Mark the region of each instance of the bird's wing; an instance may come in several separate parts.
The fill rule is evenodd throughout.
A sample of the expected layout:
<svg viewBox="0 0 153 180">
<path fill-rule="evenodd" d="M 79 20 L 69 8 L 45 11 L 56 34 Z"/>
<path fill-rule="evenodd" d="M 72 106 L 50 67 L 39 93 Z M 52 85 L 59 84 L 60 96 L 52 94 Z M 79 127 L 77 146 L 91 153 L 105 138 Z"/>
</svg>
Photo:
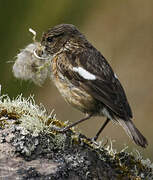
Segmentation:
<svg viewBox="0 0 153 180">
<path fill-rule="evenodd" d="M 60 61 L 61 63 L 60 68 L 65 77 L 67 77 L 73 84 L 78 86 L 78 87 L 83 89 L 91 95 L 96 99 L 101 102 L 112 111 L 119 117 L 124 119 L 128 118 L 132 118 L 132 113 L 125 94 L 124 90 L 117 77 L 114 73 L 112 69 L 100 52 L 99 52 L 95 49 L 88 49 L 83 51 L 76 54 L 75 52 L 71 53 L 66 52 L 66 58 L 64 62 Z"/>
</svg>

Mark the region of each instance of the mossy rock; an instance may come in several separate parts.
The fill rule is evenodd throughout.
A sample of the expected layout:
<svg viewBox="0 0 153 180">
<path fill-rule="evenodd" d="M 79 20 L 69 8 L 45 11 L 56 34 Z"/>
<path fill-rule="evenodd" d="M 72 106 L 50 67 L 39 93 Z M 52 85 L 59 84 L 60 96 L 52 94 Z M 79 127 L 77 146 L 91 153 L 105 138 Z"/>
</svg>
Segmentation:
<svg viewBox="0 0 153 180">
<path fill-rule="evenodd" d="M 67 125 L 56 119 L 52 112 L 49 116 L 43 105 L 39 106 L 35 104 L 33 97 L 26 99 L 19 95 L 16 99 L 11 100 L 8 96 L 1 96 L 0 101 L 0 176 L 4 179 L 10 178 L 29 179 L 51 179 L 55 180 L 74 179 L 80 180 L 91 179 L 95 180 L 104 179 L 104 180 L 109 179 L 131 179 L 135 180 L 144 179 L 153 179 L 153 166 L 149 160 L 143 160 L 142 157 L 130 154 L 123 150 L 121 152 L 117 152 L 112 148 L 112 144 L 106 145 L 105 146 L 91 141 L 83 135 L 77 132 L 73 129 L 63 133 L 56 132 L 56 129 Z"/>
</svg>

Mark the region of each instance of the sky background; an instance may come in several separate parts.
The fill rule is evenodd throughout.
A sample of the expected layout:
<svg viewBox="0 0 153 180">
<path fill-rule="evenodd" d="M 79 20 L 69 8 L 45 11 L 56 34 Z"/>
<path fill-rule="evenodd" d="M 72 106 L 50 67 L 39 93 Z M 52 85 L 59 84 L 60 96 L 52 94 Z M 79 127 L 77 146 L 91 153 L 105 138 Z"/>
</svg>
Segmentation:
<svg viewBox="0 0 153 180">
<path fill-rule="evenodd" d="M 58 119 L 74 122 L 84 116 L 83 114 L 66 104 L 51 81 L 47 80 L 42 87 L 38 87 L 31 82 L 18 80 L 13 77 L 12 70 L 12 62 L 19 51 L 32 41 L 32 35 L 27 31 L 31 26 L 37 33 L 37 40 L 40 40 L 42 33 L 55 25 L 62 23 L 70 23 L 76 25 L 87 38 L 106 58 L 119 78 L 125 90 L 134 115 L 133 121 L 137 127 L 144 135 L 148 139 L 149 145 L 146 149 L 139 148 L 129 139 L 123 129 L 118 125 L 111 123 L 106 127 L 99 139 L 100 140 L 107 137 L 115 141 L 112 145 L 118 150 L 122 150 L 126 145 L 130 146 L 128 151 L 133 151 L 136 147 L 145 158 L 149 157 L 153 161 L 153 142 L 152 138 L 153 134 L 153 0 L 130 0 L 126 1 L 118 0 L 99 0 L 95 1 L 89 0 L 79 0 L 75 1 L 69 0 L 58 0 L 54 1 L 50 0 L 30 0 L 22 1 L 20 0 L 12 1 L 6 0 L 0 2 L 0 44 L 0 83 L 2 86 L 2 93 L 7 94 L 11 97 L 15 97 L 22 93 L 26 98 L 31 94 L 35 94 L 36 103 L 43 103 L 49 112 L 54 108 Z M 78 126 L 80 131 L 90 137 L 93 137 L 106 118 L 98 117 L 89 120 L 83 123 Z"/>
</svg>

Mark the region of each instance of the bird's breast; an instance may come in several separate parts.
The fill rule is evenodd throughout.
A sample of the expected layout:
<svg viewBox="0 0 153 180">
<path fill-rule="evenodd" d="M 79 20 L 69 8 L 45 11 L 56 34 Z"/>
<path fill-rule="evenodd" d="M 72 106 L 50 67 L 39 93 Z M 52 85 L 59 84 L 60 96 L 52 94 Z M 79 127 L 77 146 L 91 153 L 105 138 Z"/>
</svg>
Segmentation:
<svg viewBox="0 0 153 180">
<path fill-rule="evenodd" d="M 51 77 L 54 83 L 61 94 L 64 98 L 69 104 L 83 112 L 87 113 L 91 113 L 91 112 L 95 111 L 96 107 L 96 102 L 94 98 L 84 90 L 81 88 L 77 86 L 76 86 L 60 72 L 57 65 L 59 60 L 58 57 L 54 57 L 52 61 L 51 70 L 52 72 Z"/>
</svg>

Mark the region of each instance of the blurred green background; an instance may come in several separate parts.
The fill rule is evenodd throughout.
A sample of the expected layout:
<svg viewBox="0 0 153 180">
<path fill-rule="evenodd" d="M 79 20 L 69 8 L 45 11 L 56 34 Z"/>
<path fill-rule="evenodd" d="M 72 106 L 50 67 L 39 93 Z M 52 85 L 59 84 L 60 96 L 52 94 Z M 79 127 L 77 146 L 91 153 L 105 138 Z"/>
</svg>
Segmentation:
<svg viewBox="0 0 153 180">
<path fill-rule="evenodd" d="M 100 138 L 108 136 L 106 137 L 117 140 L 116 141 L 113 146 L 119 150 L 123 148 L 125 144 L 129 146 L 130 150 L 137 148 L 144 156 L 146 158 L 148 157 L 153 160 L 153 144 L 152 140 L 153 132 L 153 0 L 130 0 L 126 1 L 120 0 L 99 0 L 95 1 L 89 0 L 79 0 L 75 1 L 69 0 L 58 0 L 54 1 L 50 0 L 27 0 L 23 1 L 19 0 L 12 1 L 8 0 L 0 0 L 0 44 L 0 83 L 2 86 L 2 93 L 14 97 L 21 93 L 26 97 L 30 94 L 34 94 L 37 103 L 43 103 L 50 112 L 54 108 L 58 119 L 65 120 L 75 121 L 81 118 L 84 115 L 82 114 L 65 103 L 51 81 L 47 80 L 42 87 L 35 86 L 34 83 L 21 81 L 14 78 L 12 72 L 12 65 L 14 64 L 8 61 L 14 61 L 16 56 L 20 49 L 24 48 L 28 44 L 32 42 L 32 36 L 28 31 L 29 27 L 33 28 L 37 33 L 37 39 L 41 38 L 41 34 L 49 28 L 57 24 L 64 23 L 71 23 L 77 26 L 86 36 L 91 43 L 99 49 L 108 60 L 121 81 L 126 91 L 134 116 L 134 121 L 136 125 L 147 138 L 149 143 L 148 148 L 144 150 L 141 148 L 135 146 L 127 136 L 122 128 L 112 123 L 110 123 L 104 131 Z M 104 118 L 93 118 L 86 122 L 82 123 L 79 127 L 83 133 L 90 137 L 94 136 L 99 127 L 104 122 Z"/>
</svg>

